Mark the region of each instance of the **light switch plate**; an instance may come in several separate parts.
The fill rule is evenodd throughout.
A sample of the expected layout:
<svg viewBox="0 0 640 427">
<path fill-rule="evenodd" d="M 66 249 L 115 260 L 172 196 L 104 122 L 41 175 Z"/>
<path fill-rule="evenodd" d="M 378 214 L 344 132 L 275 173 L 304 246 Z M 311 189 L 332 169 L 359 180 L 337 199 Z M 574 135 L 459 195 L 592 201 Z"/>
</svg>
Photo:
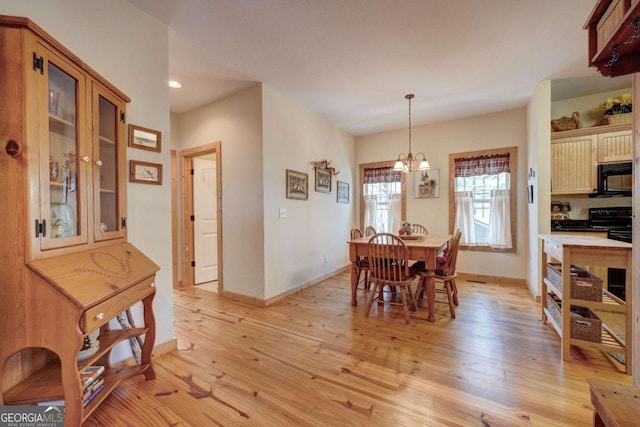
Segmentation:
<svg viewBox="0 0 640 427">
<path fill-rule="evenodd" d="M 286 218 L 287 212 L 286 213 L 286 208 L 280 208 L 279 211 L 279 218 Z"/>
</svg>

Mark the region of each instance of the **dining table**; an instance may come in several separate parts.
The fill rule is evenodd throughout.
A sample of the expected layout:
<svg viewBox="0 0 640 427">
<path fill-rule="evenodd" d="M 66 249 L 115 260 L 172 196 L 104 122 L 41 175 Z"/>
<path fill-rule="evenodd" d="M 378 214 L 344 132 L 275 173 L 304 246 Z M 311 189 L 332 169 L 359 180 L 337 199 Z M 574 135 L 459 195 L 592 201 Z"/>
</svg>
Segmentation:
<svg viewBox="0 0 640 427">
<path fill-rule="evenodd" d="M 424 261 L 426 272 L 427 305 L 428 313 L 427 321 L 435 322 L 434 306 L 435 308 L 435 280 L 436 258 L 444 249 L 453 236 L 449 234 L 428 234 L 423 236 L 419 235 L 401 236 L 409 251 L 409 260 Z M 349 256 L 352 264 L 351 275 L 351 289 L 352 295 L 351 306 L 357 306 L 356 294 L 358 281 L 358 258 L 368 256 L 368 242 L 372 236 L 366 236 L 360 238 L 349 240 Z"/>
</svg>

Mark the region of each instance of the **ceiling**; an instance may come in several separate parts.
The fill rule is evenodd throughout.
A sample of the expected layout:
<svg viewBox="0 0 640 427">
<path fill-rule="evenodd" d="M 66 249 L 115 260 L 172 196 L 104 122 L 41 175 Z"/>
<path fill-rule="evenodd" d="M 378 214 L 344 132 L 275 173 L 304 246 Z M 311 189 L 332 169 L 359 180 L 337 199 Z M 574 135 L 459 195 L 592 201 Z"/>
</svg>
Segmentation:
<svg viewBox="0 0 640 427">
<path fill-rule="evenodd" d="M 407 127 L 408 106 L 404 94 L 416 93 L 412 103 L 412 124 L 417 125 L 511 109 L 525 106 L 539 81 L 552 80 L 552 99 L 562 99 L 630 87 L 630 76 L 613 79 L 603 77 L 587 65 L 587 31 L 582 29 L 597 0 L 232 0 L 127 0 L 169 27 L 169 78 L 180 81 L 183 87 L 170 92 L 171 113 L 183 113 L 260 82 L 313 111 L 354 136 Z"/>
</svg>

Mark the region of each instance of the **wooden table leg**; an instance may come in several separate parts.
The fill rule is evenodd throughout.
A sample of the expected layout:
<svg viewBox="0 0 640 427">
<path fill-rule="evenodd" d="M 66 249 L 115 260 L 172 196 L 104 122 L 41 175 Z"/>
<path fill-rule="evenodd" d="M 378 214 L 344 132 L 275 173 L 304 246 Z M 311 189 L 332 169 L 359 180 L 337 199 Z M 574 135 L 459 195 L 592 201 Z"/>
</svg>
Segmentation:
<svg viewBox="0 0 640 427">
<path fill-rule="evenodd" d="M 352 264 L 351 277 L 351 290 L 352 296 L 351 305 L 355 307 L 357 304 L 356 296 L 357 294 L 358 274 L 358 270 L 359 268 L 357 262 L 353 262 Z"/>
<path fill-rule="evenodd" d="M 435 307 L 435 281 L 434 277 L 435 277 L 433 270 L 428 270 L 426 280 L 427 292 L 428 312 L 428 316 L 427 320 L 431 322 L 435 322 L 435 313 L 434 315 Z"/>
</svg>

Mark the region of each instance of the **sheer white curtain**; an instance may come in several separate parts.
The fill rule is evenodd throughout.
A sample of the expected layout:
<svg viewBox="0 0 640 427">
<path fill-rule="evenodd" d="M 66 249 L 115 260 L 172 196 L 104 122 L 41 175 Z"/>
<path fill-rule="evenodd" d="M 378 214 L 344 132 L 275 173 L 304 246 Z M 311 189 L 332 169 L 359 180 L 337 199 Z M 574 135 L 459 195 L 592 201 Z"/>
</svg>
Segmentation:
<svg viewBox="0 0 640 427">
<path fill-rule="evenodd" d="M 376 229 L 377 201 L 377 195 L 365 195 L 364 198 L 365 205 L 364 218 L 364 227 L 370 226 Z"/>
<path fill-rule="evenodd" d="M 461 229 L 461 237 L 460 244 L 468 246 L 473 246 L 477 245 L 477 241 L 474 221 L 473 200 L 473 191 L 459 191 L 455 193 L 455 224 L 454 229 Z"/>
<path fill-rule="evenodd" d="M 492 190 L 490 201 L 490 215 L 487 236 L 487 242 L 490 246 L 498 248 L 512 248 L 510 216 L 510 190 Z"/>
<path fill-rule="evenodd" d="M 401 224 L 401 194 L 391 194 L 389 197 L 389 212 L 387 228 L 387 232 L 398 234 Z"/>
</svg>

